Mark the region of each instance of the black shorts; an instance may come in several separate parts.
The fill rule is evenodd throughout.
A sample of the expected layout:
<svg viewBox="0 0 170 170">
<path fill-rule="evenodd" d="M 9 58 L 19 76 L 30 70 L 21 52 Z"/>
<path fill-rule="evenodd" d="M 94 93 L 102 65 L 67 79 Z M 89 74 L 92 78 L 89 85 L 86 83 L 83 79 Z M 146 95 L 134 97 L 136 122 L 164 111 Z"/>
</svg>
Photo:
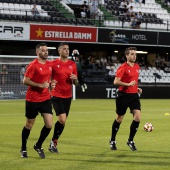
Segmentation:
<svg viewBox="0 0 170 170">
<path fill-rule="evenodd" d="M 116 113 L 121 116 L 122 115 L 124 115 L 125 114 L 128 107 L 129 107 L 131 112 L 132 114 L 132 110 L 136 109 L 137 110 L 141 110 L 141 106 L 138 93 L 126 93 L 118 91 L 117 93 L 116 102 Z"/>
<path fill-rule="evenodd" d="M 32 119 L 36 118 L 36 117 L 40 111 L 41 115 L 43 113 L 53 114 L 52 111 L 52 104 L 51 100 L 45 100 L 47 101 L 39 102 L 32 102 L 26 101 L 26 111 L 25 115 L 28 119 Z"/>
<path fill-rule="evenodd" d="M 52 97 L 52 101 L 53 107 L 55 111 L 57 116 L 59 116 L 61 114 L 66 113 L 66 116 L 68 116 L 70 108 L 72 98 L 64 98 Z"/>
</svg>

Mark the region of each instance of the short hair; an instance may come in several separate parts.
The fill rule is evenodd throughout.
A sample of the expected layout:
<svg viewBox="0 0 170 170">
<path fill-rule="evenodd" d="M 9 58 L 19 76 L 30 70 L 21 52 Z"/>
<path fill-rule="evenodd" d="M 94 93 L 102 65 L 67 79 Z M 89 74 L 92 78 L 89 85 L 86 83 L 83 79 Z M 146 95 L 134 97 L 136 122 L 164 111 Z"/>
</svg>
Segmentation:
<svg viewBox="0 0 170 170">
<path fill-rule="evenodd" d="M 134 50 L 137 51 L 137 48 L 135 47 L 129 47 L 125 49 L 125 55 L 128 55 L 130 51 L 130 50 Z"/>
<path fill-rule="evenodd" d="M 63 42 L 58 45 L 58 49 L 62 46 L 66 45 L 70 46 L 69 45 L 67 42 Z"/>
<path fill-rule="evenodd" d="M 40 46 L 47 46 L 47 44 L 45 43 L 40 43 L 36 45 L 36 50 L 40 48 Z"/>
</svg>

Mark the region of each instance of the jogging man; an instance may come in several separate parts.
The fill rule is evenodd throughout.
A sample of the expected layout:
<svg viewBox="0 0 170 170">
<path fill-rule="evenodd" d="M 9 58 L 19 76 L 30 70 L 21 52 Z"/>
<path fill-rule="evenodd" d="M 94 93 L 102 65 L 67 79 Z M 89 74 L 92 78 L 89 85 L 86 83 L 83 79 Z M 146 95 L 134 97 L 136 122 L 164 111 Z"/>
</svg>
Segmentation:
<svg viewBox="0 0 170 170">
<path fill-rule="evenodd" d="M 116 78 L 115 76 L 114 84 L 119 86 L 116 101 L 116 118 L 113 123 L 112 128 L 112 132 L 111 136 L 110 145 L 111 150 L 117 150 L 116 143 L 116 135 L 119 129 L 119 127 L 122 122 L 127 109 L 129 107 L 133 117 L 133 120 L 130 127 L 130 132 L 127 144 L 133 152 L 134 151 L 138 149 L 135 147 L 135 143 L 133 140 L 139 126 L 140 120 L 141 110 L 141 106 L 138 93 L 140 94 L 142 93 L 142 89 L 138 87 L 138 83 L 139 69 L 140 69 L 139 65 L 135 63 L 136 59 L 136 50 L 138 50 L 134 47 L 130 47 L 125 50 L 125 54 L 127 61 L 128 62 L 123 63 L 118 69 L 116 73 Z"/>
<path fill-rule="evenodd" d="M 34 146 L 35 152 L 36 150 L 41 158 L 45 158 L 45 155 L 43 151 L 42 144 L 50 132 L 50 131 L 52 127 L 52 106 L 50 98 L 50 94 L 49 89 L 48 89 L 51 78 L 52 72 L 52 66 L 51 62 L 46 60 L 48 56 L 48 51 L 47 46 L 45 43 L 41 43 L 36 46 L 36 53 L 38 57 L 38 58 L 33 61 L 28 65 L 24 78 L 23 83 L 28 86 L 28 89 L 26 95 L 26 110 L 25 114 L 26 118 L 26 123 L 22 131 L 22 143 L 20 152 L 22 158 L 26 158 L 28 157 L 27 152 L 27 148 L 26 146 L 28 138 L 30 134 L 30 132 L 35 122 L 36 116 L 40 113 L 44 120 L 44 125 L 40 133 L 40 136 L 37 142 Z"/>
<path fill-rule="evenodd" d="M 52 139 L 50 143 L 49 150 L 50 151 L 54 153 L 58 153 L 57 144 L 58 140 L 64 129 L 67 118 L 69 113 L 72 97 L 72 84 L 77 85 L 78 85 L 77 72 L 76 63 L 73 61 L 68 59 L 69 53 L 69 47 L 68 43 L 62 42 L 64 43 L 60 43 L 58 47 L 58 51 L 60 56 L 59 58 L 53 61 L 53 67 L 52 80 L 57 81 L 56 85 L 51 94 L 52 96 L 52 103 L 55 111 L 58 118 L 57 122 L 55 124 L 54 131 Z"/>
</svg>

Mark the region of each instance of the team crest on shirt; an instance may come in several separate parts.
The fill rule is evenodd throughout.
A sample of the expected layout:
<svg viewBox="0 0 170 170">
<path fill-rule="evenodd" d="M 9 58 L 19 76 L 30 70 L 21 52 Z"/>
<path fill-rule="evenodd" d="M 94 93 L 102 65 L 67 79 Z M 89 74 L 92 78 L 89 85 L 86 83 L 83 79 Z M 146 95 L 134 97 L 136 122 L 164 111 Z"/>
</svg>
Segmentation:
<svg viewBox="0 0 170 170">
<path fill-rule="evenodd" d="M 72 65 L 69 65 L 69 69 L 72 69 L 73 68 Z"/>
<path fill-rule="evenodd" d="M 42 71 L 42 68 L 39 69 Z"/>
<path fill-rule="evenodd" d="M 57 65 L 58 68 L 60 68 L 60 65 Z"/>
<path fill-rule="evenodd" d="M 130 70 L 127 71 L 130 73 Z"/>
<path fill-rule="evenodd" d="M 49 67 L 49 70 L 52 71 L 52 67 Z"/>
</svg>

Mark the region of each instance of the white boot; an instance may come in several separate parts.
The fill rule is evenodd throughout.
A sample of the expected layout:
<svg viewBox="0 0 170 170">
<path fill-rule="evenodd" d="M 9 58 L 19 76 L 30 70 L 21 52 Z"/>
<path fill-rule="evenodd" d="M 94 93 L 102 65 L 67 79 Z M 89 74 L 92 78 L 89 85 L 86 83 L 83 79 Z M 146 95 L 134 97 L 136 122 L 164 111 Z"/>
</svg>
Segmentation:
<svg viewBox="0 0 170 170">
<path fill-rule="evenodd" d="M 83 87 L 84 85 L 84 89 L 87 89 L 87 86 L 84 82 Z"/>
<path fill-rule="evenodd" d="M 82 88 L 82 92 L 85 92 L 85 89 L 83 85 L 80 87 Z"/>
</svg>

